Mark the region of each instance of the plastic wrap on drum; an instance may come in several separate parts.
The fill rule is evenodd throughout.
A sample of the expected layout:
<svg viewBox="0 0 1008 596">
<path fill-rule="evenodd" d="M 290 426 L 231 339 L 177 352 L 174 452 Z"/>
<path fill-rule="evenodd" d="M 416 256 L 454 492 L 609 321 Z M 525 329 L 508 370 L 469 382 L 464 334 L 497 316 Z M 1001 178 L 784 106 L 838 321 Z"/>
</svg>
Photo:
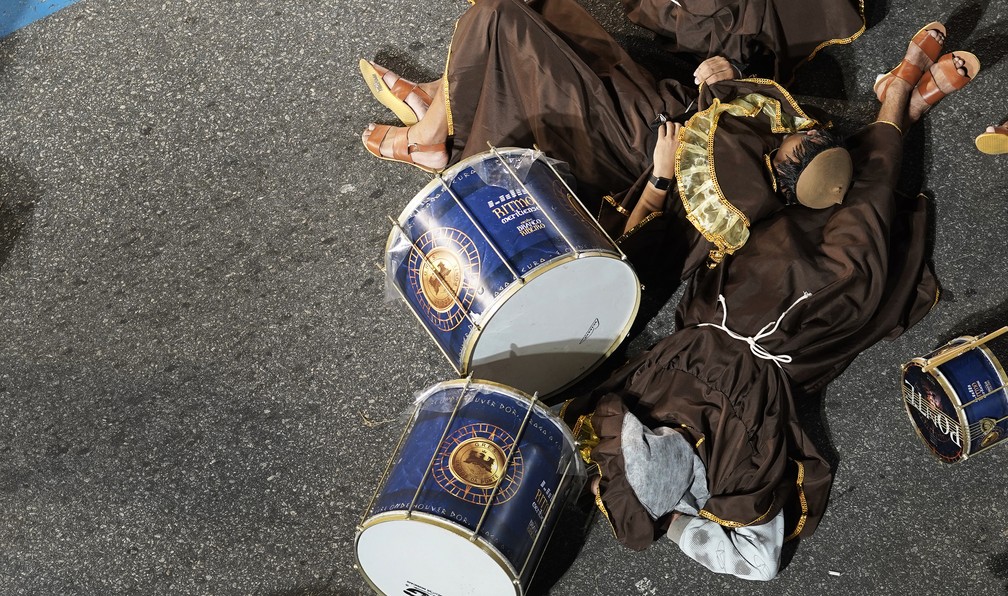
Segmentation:
<svg viewBox="0 0 1008 596">
<path fill-rule="evenodd" d="M 504 161 L 510 169 L 497 167 L 497 163 L 493 160 L 482 161 L 473 164 L 473 170 L 487 186 L 495 186 L 509 190 L 518 190 L 528 179 L 529 173 L 537 160 L 553 168 L 556 172 L 571 189 L 576 191 L 576 182 L 570 172 L 569 166 L 566 162 L 551 158 L 541 151 L 531 149 L 513 150 L 497 153 L 498 158 Z M 450 185 L 454 179 L 445 181 Z"/>
<path fill-rule="evenodd" d="M 396 282 L 396 274 L 403 262 L 407 260 L 413 248 L 411 243 L 407 237 L 400 233 L 393 233 L 386 248 L 385 263 L 385 302 L 389 303 L 403 301 L 402 292 Z"/>
</svg>

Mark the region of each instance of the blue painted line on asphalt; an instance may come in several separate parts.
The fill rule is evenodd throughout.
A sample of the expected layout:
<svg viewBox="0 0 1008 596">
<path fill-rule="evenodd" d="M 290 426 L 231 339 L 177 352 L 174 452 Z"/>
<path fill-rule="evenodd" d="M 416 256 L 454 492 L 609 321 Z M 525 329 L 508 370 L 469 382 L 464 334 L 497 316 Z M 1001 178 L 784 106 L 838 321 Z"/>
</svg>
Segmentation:
<svg viewBox="0 0 1008 596">
<path fill-rule="evenodd" d="M 0 38 L 3 38 L 33 22 L 57 11 L 76 2 L 78 0 L 0 0 Z"/>
</svg>

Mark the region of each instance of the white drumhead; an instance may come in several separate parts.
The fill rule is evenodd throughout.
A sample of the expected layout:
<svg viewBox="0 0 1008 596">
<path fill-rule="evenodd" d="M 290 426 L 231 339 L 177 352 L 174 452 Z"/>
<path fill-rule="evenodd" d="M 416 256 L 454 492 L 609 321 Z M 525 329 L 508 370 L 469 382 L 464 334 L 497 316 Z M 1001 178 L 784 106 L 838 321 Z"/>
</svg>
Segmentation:
<svg viewBox="0 0 1008 596">
<path fill-rule="evenodd" d="M 479 539 L 475 543 L 463 535 L 461 528 L 450 529 L 429 523 L 415 513 L 413 519 L 394 519 L 374 524 L 362 530 L 357 539 L 357 559 L 361 570 L 374 587 L 387 595 L 444 596 L 515 596 L 521 594 L 520 587 L 513 582 L 509 572 L 487 552 Z"/>
<path fill-rule="evenodd" d="M 483 327 L 471 355 L 468 369 L 475 377 L 491 380 L 542 396 L 563 389 L 592 370 L 610 354 L 626 336 L 638 310 L 640 299 L 639 281 L 630 265 L 613 255 L 598 254 L 559 260 L 556 266 L 544 265 L 509 297 L 481 323 Z"/>
</svg>

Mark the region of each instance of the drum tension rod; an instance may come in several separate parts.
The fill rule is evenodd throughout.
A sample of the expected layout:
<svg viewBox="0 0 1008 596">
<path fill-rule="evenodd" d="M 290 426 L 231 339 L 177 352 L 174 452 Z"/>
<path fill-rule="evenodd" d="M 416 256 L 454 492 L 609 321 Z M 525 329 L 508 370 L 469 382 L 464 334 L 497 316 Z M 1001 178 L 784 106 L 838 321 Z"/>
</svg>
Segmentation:
<svg viewBox="0 0 1008 596">
<path fill-rule="evenodd" d="M 409 240 L 411 246 L 421 257 L 424 263 L 428 266 L 444 287 L 450 290 L 452 287 L 430 260 L 427 254 L 420 249 L 413 240 Z M 482 327 L 473 319 L 468 310 L 461 302 L 458 298 L 456 289 L 448 292 L 455 304 L 477 330 L 481 331 Z M 409 235 L 399 222 L 390 216 L 387 216 L 394 226 L 399 230 L 403 237 L 409 239 Z M 460 279 L 460 288 L 462 284 Z"/>
<path fill-rule="evenodd" d="M 627 261 L 628 258 L 608 232 L 599 223 L 597 217 L 590 212 L 585 206 L 576 192 L 572 189 L 564 178 L 548 160 L 544 160 L 545 164 L 552 170 L 554 174 L 561 182 L 571 197 L 573 197 L 584 213 L 588 215 L 596 224 L 600 230 L 619 253 L 623 261 Z M 534 150 L 544 154 L 544 153 L 535 143 L 533 146 Z"/>
<path fill-rule="evenodd" d="M 576 258 L 580 256 L 580 252 L 548 213 L 544 203 L 539 200 L 528 188 L 520 178 L 511 166 L 497 150 L 498 149 L 488 142 L 491 152 L 495 155 L 511 176 L 519 185 L 529 198 L 530 197 L 539 207 L 539 211 L 547 220 L 554 229 L 562 238 Z"/>
<path fill-rule="evenodd" d="M 1008 325 L 988 334 L 984 334 L 977 337 L 972 340 L 954 348 L 927 361 L 922 369 L 923 373 L 929 373 L 936 367 L 949 361 L 974 348 L 998 337 L 1008 332 Z"/>
<path fill-rule="evenodd" d="M 441 447 L 449 433 L 465 396 L 471 385 L 472 376 L 470 375 L 461 391 L 440 439 L 439 440 L 426 469 L 418 485 L 412 500 L 407 510 L 406 519 L 410 519 L 414 508 L 425 483 L 427 480 L 436 461 Z"/>
<path fill-rule="evenodd" d="M 479 521 L 470 534 L 469 540 L 474 543 L 483 525 L 491 506 L 499 491 L 500 487 L 507 475 L 510 466 L 518 445 L 522 438 L 532 413 L 538 400 L 538 391 L 533 395 L 527 411 L 517 431 L 512 444 L 505 459 L 501 474 L 495 483 L 493 488 L 488 498 L 482 514 Z"/>
<path fill-rule="evenodd" d="M 465 205 L 462 200 L 445 180 L 443 176 L 439 173 L 437 177 L 443 187 L 453 199 L 472 224 L 495 253 L 500 261 L 507 267 L 515 280 L 524 285 L 524 278 L 520 276 L 508 259 L 503 254 L 497 245 L 491 238 L 485 229 L 475 218 L 470 211 Z"/>
</svg>

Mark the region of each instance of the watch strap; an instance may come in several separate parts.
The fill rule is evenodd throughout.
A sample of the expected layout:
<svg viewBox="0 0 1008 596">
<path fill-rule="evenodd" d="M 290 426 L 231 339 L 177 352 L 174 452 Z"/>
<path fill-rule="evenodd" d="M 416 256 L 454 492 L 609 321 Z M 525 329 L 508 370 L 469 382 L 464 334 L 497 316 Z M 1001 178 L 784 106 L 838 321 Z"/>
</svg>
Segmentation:
<svg viewBox="0 0 1008 596">
<path fill-rule="evenodd" d="M 671 178 L 658 177 L 654 175 L 650 175 L 649 181 L 656 189 L 661 190 L 668 190 L 671 184 L 672 180 Z"/>
</svg>

